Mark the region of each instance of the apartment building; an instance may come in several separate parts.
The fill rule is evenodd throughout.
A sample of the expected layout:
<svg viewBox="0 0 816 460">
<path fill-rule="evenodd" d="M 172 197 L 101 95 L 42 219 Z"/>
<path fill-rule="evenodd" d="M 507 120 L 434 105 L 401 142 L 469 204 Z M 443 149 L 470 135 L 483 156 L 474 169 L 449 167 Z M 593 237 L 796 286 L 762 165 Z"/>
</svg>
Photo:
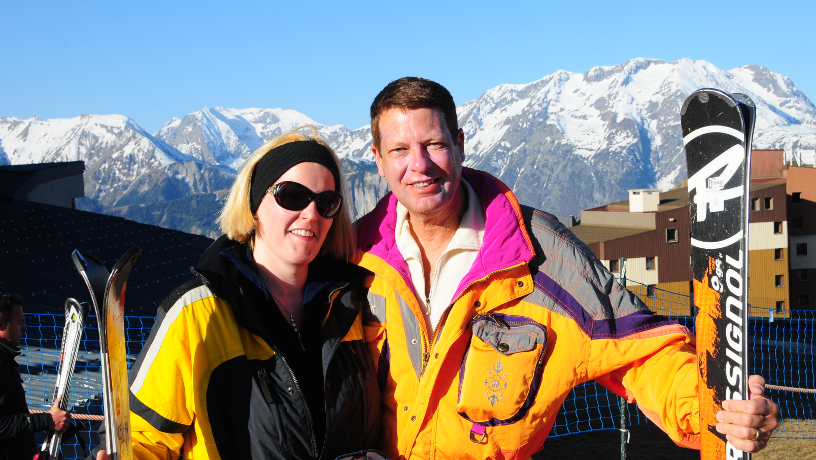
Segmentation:
<svg viewBox="0 0 816 460">
<path fill-rule="evenodd" d="M 749 220 L 749 305 L 773 310 L 775 314 L 784 316 L 790 308 L 816 308 L 816 282 L 809 282 L 816 280 L 816 168 L 784 165 L 784 152 L 780 150 L 758 150 L 752 157 L 751 192 L 751 209 Z M 686 183 L 665 193 L 649 189 L 630 190 L 629 199 L 582 211 L 580 225 L 571 228 L 578 238 L 584 241 L 614 274 L 620 274 L 618 259 L 627 257 L 626 278 L 647 285 L 647 289 L 640 295 L 649 304 L 655 288 L 692 296 L 692 283 L 689 204 Z M 680 315 L 688 312 L 676 311 Z"/>
</svg>

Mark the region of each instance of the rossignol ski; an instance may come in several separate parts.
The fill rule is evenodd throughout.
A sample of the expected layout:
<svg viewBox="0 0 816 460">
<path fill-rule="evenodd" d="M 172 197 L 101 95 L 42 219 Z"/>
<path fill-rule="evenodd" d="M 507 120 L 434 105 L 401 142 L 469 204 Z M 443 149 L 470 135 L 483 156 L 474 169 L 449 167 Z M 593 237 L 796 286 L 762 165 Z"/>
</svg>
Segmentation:
<svg viewBox="0 0 816 460">
<path fill-rule="evenodd" d="M 76 249 L 72 255 L 75 266 L 84 279 L 89 289 L 99 325 L 100 347 L 103 381 L 103 400 L 106 449 L 111 460 L 133 460 L 131 439 L 126 343 L 124 332 L 124 305 L 127 280 L 133 265 L 142 251 L 135 245 L 123 255 L 116 263 L 109 274 L 103 263 L 90 254 L 84 254 Z"/>
<path fill-rule="evenodd" d="M 694 301 L 698 309 L 696 320 L 697 352 L 700 376 L 701 456 L 703 460 L 735 459 L 748 460 L 751 455 L 735 448 L 716 429 L 716 413 L 721 410 L 723 400 L 748 398 L 748 297 L 748 215 L 750 211 L 750 155 L 756 107 L 747 96 L 740 94 L 731 95 L 717 89 L 700 89 L 687 98 L 681 109 L 681 124 L 687 161 L 694 293 Z"/>
<path fill-rule="evenodd" d="M 87 304 L 80 304 L 76 299 L 68 298 L 65 303 L 65 324 L 62 339 L 60 358 L 54 394 L 55 401 L 59 398 L 58 407 L 63 410 L 67 410 L 69 403 L 73 375 L 84 328 L 84 322 L 87 316 L 88 308 Z M 44 442 L 37 460 L 55 460 L 59 458 L 62 439 L 64 432 L 49 430 L 46 434 Z"/>
</svg>

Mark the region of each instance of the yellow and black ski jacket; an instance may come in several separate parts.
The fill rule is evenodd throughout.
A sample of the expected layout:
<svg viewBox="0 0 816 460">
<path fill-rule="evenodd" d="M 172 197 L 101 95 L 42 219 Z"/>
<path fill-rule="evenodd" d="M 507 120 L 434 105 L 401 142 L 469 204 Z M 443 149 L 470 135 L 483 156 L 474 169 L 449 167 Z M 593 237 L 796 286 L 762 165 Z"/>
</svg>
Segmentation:
<svg viewBox="0 0 816 460">
<path fill-rule="evenodd" d="M 131 417 L 134 457 L 141 459 L 177 459 L 182 452 L 184 458 L 209 459 L 233 458 L 240 459 L 332 459 L 340 455 L 373 446 L 378 438 L 380 423 L 380 389 L 363 340 L 360 302 L 366 299 L 359 280 L 371 273 L 355 265 L 320 259 L 311 262 L 304 303 L 324 304 L 322 327 L 318 326 L 322 364 L 325 416 L 311 413 L 300 382 L 276 339 L 280 339 L 264 327 L 264 310 L 274 306 L 257 274 L 250 254 L 244 246 L 222 236 L 205 253 L 193 271 L 197 276 L 175 290 L 160 306 L 155 324 L 129 376 Z M 323 279 L 313 280 L 312 271 L 322 272 Z M 325 426 L 315 426 L 314 419 L 325 420 Z"/>
</svg>

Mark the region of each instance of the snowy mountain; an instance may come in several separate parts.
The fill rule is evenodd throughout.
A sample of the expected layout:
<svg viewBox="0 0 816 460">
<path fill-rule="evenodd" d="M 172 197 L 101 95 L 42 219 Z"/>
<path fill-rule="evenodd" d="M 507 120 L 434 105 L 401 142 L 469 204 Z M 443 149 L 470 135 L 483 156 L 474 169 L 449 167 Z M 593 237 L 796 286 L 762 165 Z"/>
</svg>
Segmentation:
<svg viewBox="0 0 816 460">
<path fill-rule="evenodd" d="M 684 59 L 674 62 L 637 58 L 617 66 L 594 68 L 585 73 L 557 72 L 532 83 L 499 86 L 458 107 L 459 122 L 465 132 L 466 166 L 484 170 L 507 182 L 523 203 L 561 215 L 576 214 L 582 209 L 625 198 L 630 188 L 656 187 L 665 190 L 686 178 L 679 119 L 680 108 L 687 95 L 699 88 L 710 87 L 747 94 L 756 102 L 758 113 L 753 148 L 781 148 L 789 155 L 816 148 L 816 106 L 785 76 L 752 64 L 724 72 L 708 62 Z M 325 126 L 292 109 L 236 109 L 213 107 L 170 120 L 152 137 L 131 120 L 121 115 L 87 115 L 65 120 L 0 118 L 0 164 L 80 160 L 86 161 L 86 194 L 100 211 L 116 206 L 120 215 L 129 207 L 168 202 L 227 188 L 244 159 L 267 140 L 303 124 L 313 124 L 342 157 L 345 176 L 350 179 L 356 213 L 368 212 L 387 187 L 378 175 L 370 152 L 371 136 L 368 127 L 350 130 L 342 126 Z M 216 205 L 215 193 L 206 208 L 210 214 Z M 159 209 L 152 213 L 158 221 L 166 222 Z M 185 209 L 176 203 L 172 209 Z"/>
<path fill-rule="evenodd" d="M 214 107 L 191 113 L 180 120 L 175 118 L 163 125 L 156 137 L 175 147 L 180 151 L 206 162 L 225 166 L 236 171 L 248 156 L 268 140 L 303 125 L 313 125 L 336 149 L 339 156 L 354 158 L 364 156 L 364 150 L 371 142 L 370 131 L 367 127 L 352 131 L 342 126 L 325 126 L 294 110 L 274 109 L 234 109 Z"/>
<path fill-rule="evenodd" d="M 687 95 L 700 88 L 709 87 L 748 94 L 757 104 L 758 117 L 754 142 L 755 148 L 783 148 L 788 154 L 816 147 L 816 108 L 785 76 L 752 64 L 724 72 L 708 62 L 685 59 L 670 63 L 658 60 L 635 59 L 618 66 L 594 68 L 585 73 L 558 72 L 535 82 L 521 85 L 501 85 L 458 107 L 459 119 L 466 135 L 466 165 L 492 173 L 511 186 L 522 202 L 564 216 L 606 202 L 624 199 L 629 188 L 655 187 L 665 190 L 686 178 L 679 119 L 680 108 Z M 197 152 L 229 152 L 218 164 L 235 165 L 265 140 L 300 124 L 314 124 L 342 156 L 371 161 L 371 135 L 367 127 L 351 131 L 341 126 L 326 127 L 295 111 L 212 108 L 193 113 L 180 120 L 169 121 L 156 136 L 186 153 L 211 162 Z"/>
<path fill-rule="evenodd" d="M 147 133 L 132 120 L 120 115 L 84 115 L 70 119 L 41 120 L 35 117 L 23 120 L 12 117 L 0 119 L 0 164 L 18 164 L 81 160 L 85 162 L 85 196 L 104 206 L 126 205 L 131 201 L 146 202 L 153 199 L 165 200 L 230 187 L 233 175 L 229 170 L 197 160 Z"/>
<path fill-rule="evenodd" d="M 758 114 L 753 148 L 784 148 L 787 153 L 816 147 L 816 107 L 784 76 L 758 66 L 745 66 L 725 72 L 704 61 L 681 60 L 671 63 L 655 60 L 635 59 L 615 67 L 596 67 L 583 74 L 561 71 L 526 85 L 502 85 L 488 91 L 479 98 L 459 107 L 459 118 L 466 135 L 467 165 L 490 172 L 506 182 L 519 197 L 520 201 L 561 215 L 574 214 L 581 209 L 625 198 L 627 189 L 653 187 L 665 190 L 687 177 L 678 115 L 685 97 L 699 88 L 709 87 L 748 94 L 757 105 Z"/>
</svg>

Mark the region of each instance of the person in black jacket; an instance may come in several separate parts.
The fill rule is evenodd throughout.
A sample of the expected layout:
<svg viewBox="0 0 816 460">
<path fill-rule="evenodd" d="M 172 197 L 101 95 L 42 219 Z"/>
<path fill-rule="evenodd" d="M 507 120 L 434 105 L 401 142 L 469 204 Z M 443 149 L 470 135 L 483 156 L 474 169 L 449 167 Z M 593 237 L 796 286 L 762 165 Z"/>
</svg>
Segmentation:
<svg viewBox="0 0 816 460">
<path fill-rule="evenodd" d="M 13 294 L 0 293 L 0 460 L 30 460 L 36 451 L 33 433 L 46 430 L 66 431 L 70 422 L 70 414 L 58 408 L 57 400 L 48 412 L 36 414 L 29 414 L 25 393 L 15 359 L 20 353 L 19 347 L 22 337 L 26 330 L 22 298 Z"/>
<path fill-rule="evenodd" d="M 154 328 L 129 374 L 132 442 L 135 459 L 213 458 L 230 459 L 330 459 L 374 446 L 380 434 L 380 387 L 364 341 L 361 304 L 367 300 L 363 280 L 371 273 L 347 261 L 356 247 L 338 158 L 312 128 L 312 135 L 296 130 L 266 143 L 248 158 L 238 175 L 219 219 L 225 233 L 203 254 L 191 280 L 176 289 L 160 306 Z"/>
</svg>

